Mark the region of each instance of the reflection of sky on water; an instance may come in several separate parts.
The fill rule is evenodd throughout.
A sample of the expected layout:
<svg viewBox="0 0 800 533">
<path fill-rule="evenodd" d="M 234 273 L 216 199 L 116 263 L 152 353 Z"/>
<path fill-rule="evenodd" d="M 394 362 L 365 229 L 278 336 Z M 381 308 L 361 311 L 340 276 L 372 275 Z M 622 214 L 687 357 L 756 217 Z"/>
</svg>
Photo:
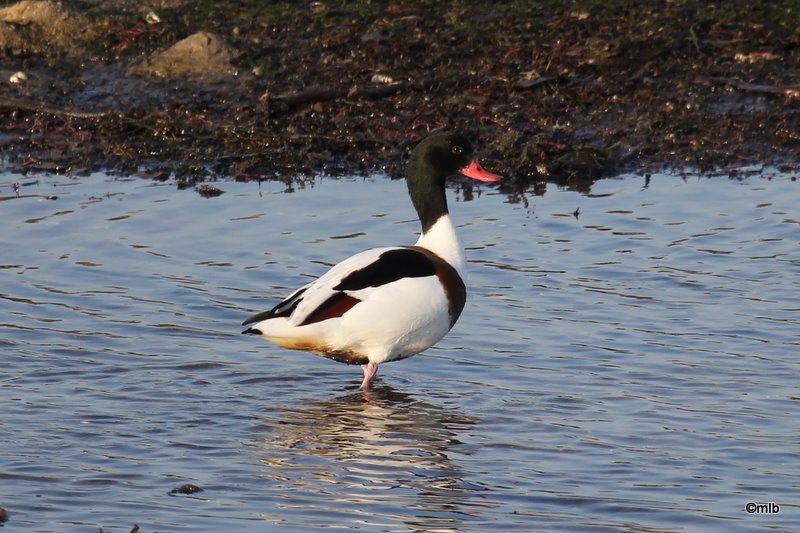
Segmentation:
<svg viewBox="0 0 800 533">
<path fill-rule="evenodd" d="M 303 516 L 301 523 L 308 525 L 309 515 L 319 513 L 320 524 L 331 524 L 331 517 L 346 508 L 349 515 L 356 508 L 362 513 L 364 523 L 389 526 L 396 521 L 418 530 L 456 530 L 460 522 L 480 512 L 480 486 L 465 480 L 465 474 L 450 459 L 451 449 L 460 445 L 458 434 L 477 423 L 477 419 L 450 409 L 445 409 L 415 399 L 390 387 L 380 385 L 366 393 L 356 392 L 325 401 L 297 402 L 297 408 L 285 407 L 269 412 L 264 422 L 266 435 L 256 446 L 263 448 L 259 458 L 266 467 L 264 476 L 274 480 L 281 511 L 266 519 L 291 525 L 291 514 L 298 513 Z"/>
<path fill-rule="evenodd" d="M 321 180 L 290 195 L 278 183 L 218 183 L 227 193 L 211 200 L 166 184 L 104 176 L 36 178 L 17 198 L 0 177 L 0 344 L 4 365 L 0 383 L 0 505 L 10 511 L 9 529 L 24 531 L 130 531 L 135 522 L 144 531 L 306 531 L 333 527 L 371 531 L 695 531 L 727 533 L 761 530 L 798 531 L 796 441 L 800 265 L 797 178 L 768 174 L 744 181 L 654 175 L 651 181 L 633 175 L 596 183 L 590 196 L 551 188 L 518 204 L 492 189 L 448 193 L 469 256 L 467 307 L 453 331 L 430 351 L 381 370 L 376 394 L 345 393 L 360 382 L 360 370 L 303 353 L 278 349 L 239 334 L 239 322 L 336 261 L 370 246 L 413 242 L 418 223 L 405 199 L 405 183 L 381 179 Z M 779 514 L 746 514 L 747 501 L 779 503 Z M 205 489 L 196 496 L 174 496 L 168 492 L 188 481 Z"/>
</svg>

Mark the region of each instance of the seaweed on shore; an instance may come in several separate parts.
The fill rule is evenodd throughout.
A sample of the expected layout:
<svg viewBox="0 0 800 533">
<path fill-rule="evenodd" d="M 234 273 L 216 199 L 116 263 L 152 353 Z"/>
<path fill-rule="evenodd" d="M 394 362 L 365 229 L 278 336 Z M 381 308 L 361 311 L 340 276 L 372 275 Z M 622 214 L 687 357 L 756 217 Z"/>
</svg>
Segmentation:
<svg viewBox="0 0 800 533">
<path fill-rule="evenodd" d="M 203 168 L 190 178 L 291 179 L 322 172 L 334 175 L 381 171 L 398 177 L 408 148 L 432 131 L 457 127 L 475 138 L 488 168 L 507 177 L 504 187 L 521 192 L 551 181 L 581 190 L 597 179 L 625 171 L 691 167 L 712 171 L 756 163 L 797 168 L 800 139 L 800 2 L 666 2 L 448 2 L 433 0 L 409 5 L 387 1 L 334 2 L 240 2 L 164 0 L 158 13 L 143 13 L 132 1 L 116 0 L 108 2 L 19 2 L 0 9 L 0 53 L 5 58 L 0 80 L 0 142 L 5 166 L 17 171 L 80 172 L 93 169 L 175 176 L 179 168 Z"/>
</svg>

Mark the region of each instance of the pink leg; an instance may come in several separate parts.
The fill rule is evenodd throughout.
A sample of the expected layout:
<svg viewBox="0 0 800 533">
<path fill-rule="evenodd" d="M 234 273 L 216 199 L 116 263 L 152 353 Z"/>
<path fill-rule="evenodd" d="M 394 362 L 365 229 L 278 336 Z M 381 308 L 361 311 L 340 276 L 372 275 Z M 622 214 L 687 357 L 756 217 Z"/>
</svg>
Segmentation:
<svg viewBox="0 0 800 533">
<path fill-rule="evenodd" d="M 361 390 L 368 390 L 370 383 L 376 374 L 378 367 L 378 363 L 370 362 L 367 364 L 362 366 L 364 377 L 360 387 Z"/>
</svg>

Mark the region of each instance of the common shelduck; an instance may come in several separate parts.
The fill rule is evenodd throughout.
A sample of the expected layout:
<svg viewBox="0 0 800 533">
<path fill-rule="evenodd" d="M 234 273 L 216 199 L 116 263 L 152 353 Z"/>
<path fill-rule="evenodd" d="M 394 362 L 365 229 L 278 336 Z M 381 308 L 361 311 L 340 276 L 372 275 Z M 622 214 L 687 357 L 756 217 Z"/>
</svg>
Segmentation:
<svg viewBox="0 0 800 533">
<path fill-rule="evenodd" d="M 406 171 L 408 191 L 421 223 L 423 231 L 415 245 L 373 248 L 354 255 L 334 266 L 319 278 L 297 290 L 270 310 L 256 314 L 242 323 L 252 326 L 242 333 L 260 335 L 284 348 L 306 351 L 345 363 L 362 365 L 363 379 L 360 389 L 367 390 L 376 373 L 379 364 L 412 356 L 430 347 L 443 338 L 456 322 L 465 304 L 466 289 L 462 276 L 465 266 L 464 252 L 448 212 L 444 180 L 457 172 L 482 182 L 496 182 L 501 178 L 486 171 L 472 158 L 473 147 L 465 136 L 457 133 L 441 133 L 427 137 L 413 150 Z"/>
</svg>

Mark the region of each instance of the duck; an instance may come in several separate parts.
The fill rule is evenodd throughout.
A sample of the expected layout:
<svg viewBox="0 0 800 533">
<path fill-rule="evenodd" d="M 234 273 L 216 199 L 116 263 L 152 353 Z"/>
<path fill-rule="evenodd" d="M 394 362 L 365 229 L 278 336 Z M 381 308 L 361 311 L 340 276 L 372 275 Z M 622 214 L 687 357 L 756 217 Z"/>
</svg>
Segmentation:
<svg viewBox="0 0 800 533">
<path fill-rule="evenodd" d="M 407 358 L 426 350 L 442 339 L 456 323 L 465 305 L 467 292 L 464 280 L 465 254 L 453 221 L 449 214 L 445 191 L 447 178 L 457 174 L 485 183 L 499 182 L 501 178 L 484 170 L 474 157 L 474 149 L 468 138 L 460 132 L 444 132 L 429 135 L 413 149 L 406 167 L 406 181 L 410 198 L 419 218 L 422 230 L 415 244 L 373 248 L 358 253 L 336 264 L 320 277 L 296 290 L 269 310 L 254 314 L 241 324 L 247 327 L 243 334 L 261 336 L 283 348 L 308 352 L 348 364 L 361 365 L 363 376 L 359 389 L 367 391 L 381 364 Z"/>
</svg>

